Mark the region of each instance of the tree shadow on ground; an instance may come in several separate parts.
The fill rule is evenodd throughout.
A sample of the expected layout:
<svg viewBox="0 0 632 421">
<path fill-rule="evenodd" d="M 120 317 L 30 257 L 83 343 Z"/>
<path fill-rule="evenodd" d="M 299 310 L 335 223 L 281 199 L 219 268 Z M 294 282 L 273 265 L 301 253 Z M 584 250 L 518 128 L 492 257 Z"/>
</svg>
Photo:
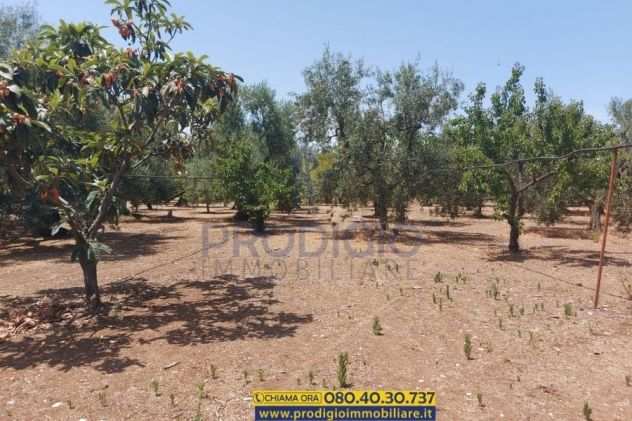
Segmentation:
<svg viewBox="0 0 632 421">
<path fill-rule="evenodd" d="M 418 226 L 435 227 L 464 227 L 472 224 L 466 222 L 447 219 L 441 220 L 437 219 L 427 220 L 411 220 L 407 221 L 407 224 Z"/>
<path fill-rule="evenodd" d="M 102 255 L 101 261 L 116 261 L 132 259 L 142 255 L 156 254 L 164 243 L 180 238 L 180 236 L 157 233 L 139 233 L 116 231 L 110 231 L 99 235 L 99 240 L 107 245 L 112 249 L 112 253 Z M 35 241 L 4 249 L 0 253 L 1 265 L 36 260 L 48 260 L 71 263 L 71 255 L 74 245 L 74 240 L 52 240 Z"/>
<path fill-rule="evenodd" d="M 560 246 L 542 246 L 540 247 L 534 247 L 527 250 L 522 250 L 520 253 L 514 254 L 504 251 L 492 254 L 488 257 L 488 261 L 495 262 L 514 262 L 521 263 L 530 260 L 541 260 L 546 262 L 577 267 L 596 267 L 599 263 L 599 252 L 592 250 L 581 250 Z M 632 256 L 625 258 L 613 256 L 613 253 L 606 253 L 605 260 L 605 264 L 622 267 L 628 267 L 632 266 Z"/>
<path fill-rule="evenodd" d="M 466 246 L 470 246 L 480 244 L 495 244 L 498 239 L 494 236 L 482 233 L 473 233 L 460 231 L 444 230 L 424 230 L 414 225 L 402 225 L 383 233 L 377 226 L 362 225 L 353 227 L 348 229 L 340 229 L 323 233 L 323 240 L 341 240 L 346 241 L 359 239 L 367 241 L 375 241 L 379 244 L 385 244 L 393 246 L 401 245 L 408 246 L 416 246 L 443 244 L 456 244 Z"/>
<path fill-rule="evenodd" d="M 44 364 L 66 372 L 74 367 L 89 366 L 106 373 L 121 372 L 132 366 L 144 366 L 143 361 L 125 354 L 130 347 L 149 346 L 158 341 L 177 346 L 182 346 L 249 339 L 274 339 L 293 336 L 301 325 L 312 322 L 312 315 L 291 313 L 273 310 L 272 306 L 278 303 L 273 294 L 276 279 L 271 277 L 240 278 L 233 275 L 224 275 L 210 280 L 181 280 L 169 285 L 160 285 L 138 278 L 112 283 L 102 288 L 102 294 L 108 302 L 101 314 L 92 318 L 77 318 L 82 323 L 53 324 L 51 329 L 14 337 L 0 342 L 0 368 L 24 369 Z M 0 308 L 7 309 L 31 305 L 43 296 L 53 297 L 58 302 L 79 304 L 84 293 L 82 288 L 68 288 L 57 290 L 44 290 L 32 297 L 0 297 Z"/>
<path fill-rule="evenodd" d="M 595 234 L 600 235 L 584 228 L 578 228 L 555 226 L 546 227 L 545 226 L 528 227 L 524 232 L 526 234 L 533 233 L 547 238 L 562 239 L 569 239 L 594 240 Z"/>
</svg>

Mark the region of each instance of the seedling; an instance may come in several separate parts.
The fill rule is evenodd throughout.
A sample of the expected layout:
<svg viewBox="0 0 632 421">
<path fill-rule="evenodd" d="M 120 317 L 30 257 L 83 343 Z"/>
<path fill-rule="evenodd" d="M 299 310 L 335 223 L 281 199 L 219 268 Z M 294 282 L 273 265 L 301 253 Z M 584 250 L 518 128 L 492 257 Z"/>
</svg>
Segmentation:
<svg viewBox="0 0 632 421">
<path fill-rule="evenodd" d="M 523 316 L 524 316 L 525 312 L 524 306 L 521 306 L 520 309 L 520 315 Z"/>
<path fill-rule="evenodd" d="M 533 332 L 531 331 L 529 331 L 529 343 L 531 346 L 535 346 L 535 337 Z"/>
<path fill-rule="evenodd" d="M 100 403 L 102 407 L 107 407 L 107 403 L 106 396 L 105 392 L 99 392 L 97 396 Z"/>
<path fill-rule="evenodd" d="M 197 395 L 198 401 L 197 405 L 196 414 L 193 419 L 193 421 L 202 421 L 202 415 L 201 410 L 202 400 L 205 396 L 205 394 L 204 387 L 205 387 L 204 383 L 202 383 L 197 385 Z"/>
<path fill-rule="evenodd" d="M 450 301 L 452 301 L 452 298 L 450 294 L 450 285 L 448 285 L 450 284 L 446 285 L 446 298 Z"/>
<path fill-rule="evenodd" d="M 541 291 L 541 285 L 539 281 L 537 285 L 537 290 L 540 291 Z"/>
<path fill-rule="evenodd" d="M 632 300 L 632 284 L 623 280 L 621 282 L 624 290 L 626 294 L 628 300 Z"/>
<path fill-rule="evenodd" d="M 205 395 L 205 384 L 203 383 L 201 383 L 197 385 L 197 396 L 198 400 L 200 400 L 204 399 Z"/>
<path fill-rule="evenodd" d="M 437 299 L 435 294 L 433 291 L 432 296 L 433 304 L 437 305 L 435 304 L 437 304 Z"/>
<path fill-rule="evenodd" d="M 211 364 L 209 368 L 210 372 L 210 378 L 214 380 L 218 378 L 217 373 L 217 367 L 212 364 Z"/>
<path fill-rule="evenodd" d="M 500 293 L 497 283 L 492 283 L 491 287 L 490 288 L 490 296 L 497 300 L 499 299 Z"/>
<path fill-rule="evenodd" d="M 437 283 L 441 283 L 443 280 L 443 276 L 441 272 L 437 272 L 434 277 L 434 282 Z"/>
<path fill-rule="evenodd" d="M 442 306 L 442 298 L 439 298 L 439 311 L 441 312 L 443 307 Z"/>
<path fill-rule="evenodd" d="M 150 388 L 153 392 L 156 397 L 160 396 L 159 389 L 159 383 L 156 379 L 152 380 L 150 384 Z"/>
<path fill-rule="evenodd" d="M 250 383 L 249 382 L 249 374 L 247 370 L 243 370 L 243 377 L 246 384 Z"/>
<path fill-rule="evenodd" d="M 172 407 L 173 407 L 177 406 L 175 404 L 175 396 L 172 392 L 172 394 L 170 394 L 170 402 Z"/>
<path fill-rule="evenodd" d="M 487 342 L 486 341 L 485 347 L 487 352 L 489 353 L 493 352 L 493 345 L 491 341 L 491 340 Z"/>
<path fill-rule="evenodd" d="M 464 352 L 467 360 L 471 360 L 471 354 L 472 348 L 471 339 L 471 335 L 467 334 L 466 333 L 464 340 Z"/>
<path fill-rule="evenodd" d="M 383 329 L 381 325 L 378 317 L 377 316 L 373 318 L 372 331 L 375 336 L 380 336 L 384 333 L 382 333 Z"/>
<path fill-rule="evenodd" d="M 503 322 L 502 318 L 499 318 L 499 322 L 498 325 L 500 330 L 503 330 Z"/>
<path fill-rule="evenodd" d="M 467 278 L 467 277 L 460 272 L 456 275 L 455 282 L 458 284 L 460 281 L 462 284 L 466 284 Z"/>
<path fill-rule="evenodd" d="M 588 402 L 585 402 L 583 409 L 583 415 L 586 421 L 592 421 L 592 409 L 589 404 Z"/>
<path fill-rule="evenodd" d="M 565 303 L 564 306 L 564 313 L 567 318 L 571 317 L 573 314 L 573 308 L 571 303 Z"/>
<path fill-rule="evenodd" d="M 400 292 L 400 296 L 404 296 L 404 292 L 403 288 L 400 287 L 399 290 Z"/>
<path fill-rule="evenodd" d="M 308 374 L 308 379 L 309 385 L 314 385 L 314 377 L 315 377 L 313 372 L 311 371 L 309 371 Z"/>
<path fill-rule="evenodd" d="M 515 305 L 511 304 L 509 306 L 509 313 L 511 318 L 513 318 L 515 316 L 514 311 L 514 306 Z"/>
<path fill-rule="evenodd" d="M 626 375 L 625 378 L 626 386 L 628 387 L 632 387 L 632 376 L 628 375 Z"/>
<path fill-rule="evenodd" d="M 258 379 L 260 382 L 264 382 L 265 381 L 264 376 L 264 370 L 262 369 L 258 369 L 257 371 Z"/>
<path fill-rule="evenodd" d="M 338 355 L 337 376 L 338 383 L 340 388 L 345 388 L 349 386 L 348 377 L 348 370 L 349 360 L 348 353 L 345 352 Z"/>
<path fill-rule="evenodd" d="M 483 397 L 482 393 L 477 393 L 477 398 L 478 404 L 480 408 L 484 408 L 485 406 L 485 404 L 483 402 Z"/>
</svg>

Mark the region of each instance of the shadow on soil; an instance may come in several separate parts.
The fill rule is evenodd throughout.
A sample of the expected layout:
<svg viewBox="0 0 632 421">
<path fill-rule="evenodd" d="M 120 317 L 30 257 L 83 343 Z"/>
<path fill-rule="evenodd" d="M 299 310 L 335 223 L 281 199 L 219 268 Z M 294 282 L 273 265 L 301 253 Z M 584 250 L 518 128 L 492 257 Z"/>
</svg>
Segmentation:
<svg viewBox="0 0 632 421">
<path fill-rule="evenodd" d="M 540 260 L 553 263 L 578 267 L 596 267 L 599 262 L 599 253 L 595 251 L 580 250 L 559 246 L 543 246 L 541 247 L 534 247 L 528 250 L 523 250 L 517 254 L 513 254 L 506 252 L 500 252 L 489 257 L 488 260 L 492 262 L 512 262 L 521 263 L 530 260 Z M 606 253 L 606 257 L 605 264 L 622 267 L 628 267 L 632 266 L 632 257 L 628 253 L 626 258 L 613 256 L 613 253 Z"/>
<path fill-rule="evenodd" d="M 175 235 L 156 233 L 137 233 L 117 231 L 109 231 L 99 236 L 100 241 L 108 245 L 112 250 L 112 254 L 102 256 L 101 261 L 134 259 L 139 256 L 144 256 L 154 254 L 158 252 L 162 244 L 181 238 Z M 31 240 L 13 244 L 0 253 L 0 261 L 4 264 L 17 263 L 21 261 L 48 260 L 71 263 L 71 255 L 74 243 L 71 239 L 63 240 L 52 239 L 40 241 Z"/>
<path fill-rule="evenodd" d="M 74 367 L 89 366 L 106 373 L 121 372 L 132 366 L 144 366 L 143 361 L 123 354 L 130 347 L 148 346 L 157 341 L 179 346 L 193 346 L 207 343 L 248 339 L 273 339 L 293 336 L 301 325 L 312 322 L 312 315 L 273 311 L 272 306 L 278 302 L 272 295 L 276 280 L 270 277 L 239 278 L 232 275 L 224 275 L 210 280 L 183 280 L 167 286 L 153 284 L 142 277 L 110 284 L 102 288 L 103 297 L 108 303 L 100 316 L 64 326 L 55 323 L 51 329 L 14 337 L 0 342 L 0 368 L 24 369 L 44 364 L 66 372 Z M 66 288 L 68 289 L 39 291 L 38 296 L 23 298 L 0 296 L 0 308 L 6 310 L 32 304 L 42 296 L 48 296 L 62 303 L 80 302 L 83 295 L 83 288 Z"/>
</svg>

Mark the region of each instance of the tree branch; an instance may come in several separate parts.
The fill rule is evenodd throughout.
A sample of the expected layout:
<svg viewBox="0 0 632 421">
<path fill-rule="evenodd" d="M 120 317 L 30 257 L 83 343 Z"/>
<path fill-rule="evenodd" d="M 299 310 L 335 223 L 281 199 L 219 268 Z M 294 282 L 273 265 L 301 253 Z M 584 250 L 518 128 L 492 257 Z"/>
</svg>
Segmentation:
<svg viewBox="0 0 632 421">
<path fill-rule="evenodd" d="M 101 202 L 97 215 L 90 226 L 87 232 L 87 237 L 90 238 L 95 235 L 106 216 L 110 208 L 114 194 L 117 190 L 123 174 L 128 168 L 129 162 L 127 157 L 124 157 L 120 166 L 114 175 L 110 186 Z"/>
<path fill-rule="evenodd" d="M 531 187 L 549 178 L 554 175 L 559 171 L 557 169 L 549 172 L 532 180 L 532 181 L 521 187 L 517 190 L 518 195 L 519 194 L 525 191 Z"/>
</svg>

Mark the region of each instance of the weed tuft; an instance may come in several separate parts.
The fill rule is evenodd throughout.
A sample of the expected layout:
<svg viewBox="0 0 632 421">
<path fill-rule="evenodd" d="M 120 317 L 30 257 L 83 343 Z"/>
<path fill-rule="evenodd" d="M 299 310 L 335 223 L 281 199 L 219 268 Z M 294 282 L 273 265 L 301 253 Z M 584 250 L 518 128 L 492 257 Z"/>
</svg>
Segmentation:
<svg viewBox="0 0 632 421">
<path fill-rule="evenodd" d="M 345 388 L 349 386 L 348 377 L 348 373 L 349 359 L 347 351 L 342 353 L 339 353 L 338 358 L 337 373 L 337 377 L 338 383 L 340 388 Z"/>
<path fill-rule="evenodd" d="M 383 329 L 380 323 L 380 321 L 378 317 L 376 315 L 373 320 L 372 329 L 373 334 L 376 336 L 381 336 L 383 333 Z"/>
<path fill-rule="evenodd" d="M 584 404 L 583 411 L 583 415 L 585 420 L 588 421 L 592 421 L 592 409 L 587 401 Z"/>
<path fill-rule="evenodd" d="M 471 336 L 470 334 L 466 334 L 464 338 L 464 353 L 466 357 L 467 360 L 471 360 L 472 345 L 471 342 Z"/>
</svg>

